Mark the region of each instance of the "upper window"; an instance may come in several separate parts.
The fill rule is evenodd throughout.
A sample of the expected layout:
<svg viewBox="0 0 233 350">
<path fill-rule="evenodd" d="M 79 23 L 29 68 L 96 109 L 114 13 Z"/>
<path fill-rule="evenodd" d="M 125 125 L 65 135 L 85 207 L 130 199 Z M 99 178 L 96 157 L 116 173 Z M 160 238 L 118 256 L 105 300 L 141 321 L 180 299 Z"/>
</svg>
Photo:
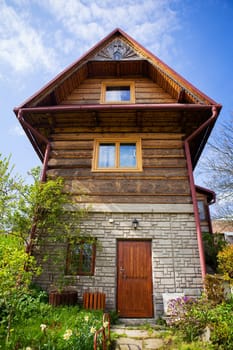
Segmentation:
<svg viewBox="0 0 233 350">
<path fill-rule="evenodd" d="M 96 246 L 95 242 L 94 242 L 82 241 L 84 242 L 68 244 L 67 252 L 66 267 L 66 274 L 69 275 L 93 275 L 94 273 L 95 255 Z"/>
<path fill-rule="evenodd" d="M 135 99 L 134 82 L 120 81 L 111 81 L 107 82 L 103 82 L 102 84 L 101 99 L 101 103 L 135 103 Z"/>
<path fill-rule="evenodd" d="M 94 149 L 93 170 L 104 171 L 141 171 L 141 144 L 140 140 L 134 141 L 136 140 L 96 140 L 95 143 Z"/>
</svg>

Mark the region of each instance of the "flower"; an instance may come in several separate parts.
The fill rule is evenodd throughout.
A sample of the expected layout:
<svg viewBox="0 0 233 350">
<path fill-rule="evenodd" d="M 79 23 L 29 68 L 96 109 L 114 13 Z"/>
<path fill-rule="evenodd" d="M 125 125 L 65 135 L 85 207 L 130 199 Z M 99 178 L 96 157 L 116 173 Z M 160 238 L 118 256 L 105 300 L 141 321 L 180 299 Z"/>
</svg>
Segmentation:
<svg viewBox="0 0 233 350">
<path fill-rule="evenodd" d="M 73 333 L 71 329 L 67 329 L 63 336 L 64 341 L 65 340 L 69 340 L 69 339 L 72 335 Z"/>
<path fill-rule="evenodd" d="M 47 326 L 45 324 L 41 324 L 40 327 L 42 332 L 44 332 Z"/>
<path fill-rule="evenodd" d="M 84 319 L 87 323 L 89 319 L 89 316 L 86 315 L 84 318 Z"/>
<path fill-rule="evenodd" d="M 96 331 L 96 328 L 95 327 L 91 327 L 90 331 L 93 335 Z"/>
<path fill-rule="evenodd" d="M 103 322 L 103 327 L 106 328 L 108 327 L 108 321 L 104 321 L 106 322 Z"/>
<path fill-rule="evenodd" d="M 32 348 L 28 346 L 27 348 L 26 346 L 26 350 L 32 350 Z"/>
</svg>

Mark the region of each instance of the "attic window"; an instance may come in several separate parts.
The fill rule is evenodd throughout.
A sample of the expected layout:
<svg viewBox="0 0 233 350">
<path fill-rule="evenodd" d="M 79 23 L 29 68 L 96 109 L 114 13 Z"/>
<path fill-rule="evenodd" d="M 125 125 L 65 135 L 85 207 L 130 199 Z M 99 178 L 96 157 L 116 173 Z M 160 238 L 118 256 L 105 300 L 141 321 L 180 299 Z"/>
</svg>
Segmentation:
<svg viewBox="0 0 233 350">
<path fill-rule="evenodd" d="M 105 140 L 95 140 L 94 151 L 93 165 L 92 170 L 95 171 L 142 171 L 141 150 L 141 140 L 131 140 L 127 139 L 123 140 L 113 139 Z"/>
<path fill-rule="evenodd" d="M 109 81 L 107 82 L 103 82 L 102 84 L 101 97 L 101 103 L 135 103 L 135 99 L 134 82 L 118 81 Z"/>
</svg>

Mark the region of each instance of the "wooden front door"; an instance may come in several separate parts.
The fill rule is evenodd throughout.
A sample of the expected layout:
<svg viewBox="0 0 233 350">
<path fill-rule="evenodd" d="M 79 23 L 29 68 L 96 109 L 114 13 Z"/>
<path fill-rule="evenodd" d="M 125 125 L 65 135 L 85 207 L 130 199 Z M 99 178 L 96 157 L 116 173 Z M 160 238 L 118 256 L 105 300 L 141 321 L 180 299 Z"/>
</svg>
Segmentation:
<svg viewBox="0 0 233 350">
<path fill-rule="evenodd" d="M 118 304 L 118 312 L 121 317 L 127 317 L 144 318 L 153 317 L 152 288 L 152 273 L 151 250 L 151 241 L 118 241 L 118 263 L 117 267 L 118 273 L 117 298 Z"/>
</svg>

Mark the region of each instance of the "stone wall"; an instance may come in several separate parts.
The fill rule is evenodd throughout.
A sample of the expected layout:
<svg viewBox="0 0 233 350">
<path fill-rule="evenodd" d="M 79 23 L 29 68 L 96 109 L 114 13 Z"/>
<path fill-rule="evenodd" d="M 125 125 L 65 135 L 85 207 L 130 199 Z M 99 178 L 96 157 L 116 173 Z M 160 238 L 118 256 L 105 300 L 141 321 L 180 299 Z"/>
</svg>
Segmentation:
<svg viewBox="0 0 233 350">
<path fill-rule="evenodd" d="M 143 212 L 114 212 L 105 211 L 99 212 L 94 210 L 89 212 L 88 218 L 86 218 L 81 227 L 83 234 L 89 234 L 97 238 L 99 244 L 97 248 L 96 257 L 95 272 L 94 276 L 77 276 L 71 284 L 78 289 L 79 299 L 82 303 L 82 296 L 85 291 L 100 291 L 106 293 L 106 308 L 116 310 L 117 259 L 117 239 L 150 239 L 152 243 L 152 253 L 153 289 L 154 311 L 155 316 L 160 315 L 163 311 L 162 293 L 183 293 L 186 295 L 199 296 L 202 287 L 200 263 L 199 258 L 194 217 L 191 210 L 186 210 L 183 214 L 180 209 L 175 213 L 166 213 L 145 212 L 145 207 Z M 48 289 L 49 277 L 51 273 L 48 266 L 46 270 L 40 278 L 40 283 L 44 288 Z M 136 231 L 132 226 L 132 220 L 136 217 L 139 222 L 139 226 Z"/>
</svg>

